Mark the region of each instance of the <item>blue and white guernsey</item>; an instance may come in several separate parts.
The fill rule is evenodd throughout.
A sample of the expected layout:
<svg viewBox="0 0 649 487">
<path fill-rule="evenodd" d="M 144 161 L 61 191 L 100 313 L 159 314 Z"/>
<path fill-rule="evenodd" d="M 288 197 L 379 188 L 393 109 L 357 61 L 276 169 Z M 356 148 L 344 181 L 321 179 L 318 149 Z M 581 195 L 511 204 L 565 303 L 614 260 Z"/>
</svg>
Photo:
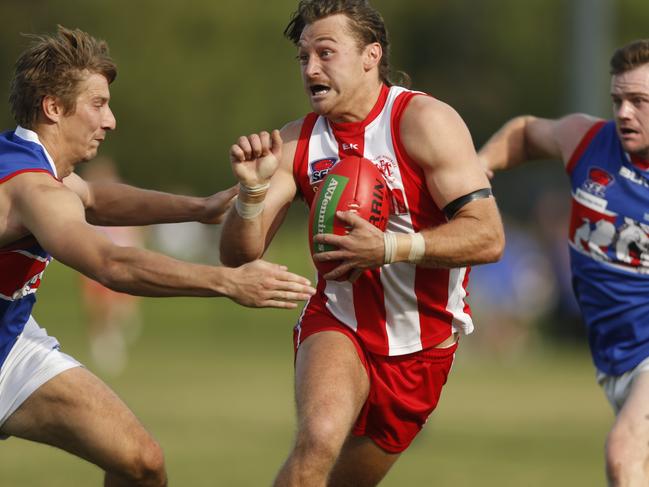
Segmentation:
<svg viewBox="0 0 649 487">
<path fill-rule="evenodd" d="M 0 248 L 0 367 L 5 360 L 18 336 L 22 331 L 30 315 L 35 302 L 35 293 L 40 284 L 43 273 L 51 258 L 34 238 L 30 236 Z M 45 172 L 57 178 L 56 169 L 51 158 L 34 133 L 19 126 L 15 131 L 8 131 L 0 134 L 0 185 L 20 174 L 27 172 Z"/>
<path fill-rule="evenodd" d="M 615 123 L 602 121 L 595 124 L 584 137 L 567 165 L 572 187 L 572 211 L 569 235 L 573 285 L 588 331 L 589 341 L 594 363 L 599 370 L 610 375 L 619 375 L 632 369 L 649 356 L 649 162 L 625 153 L 616 133 Z"/>
</svg>

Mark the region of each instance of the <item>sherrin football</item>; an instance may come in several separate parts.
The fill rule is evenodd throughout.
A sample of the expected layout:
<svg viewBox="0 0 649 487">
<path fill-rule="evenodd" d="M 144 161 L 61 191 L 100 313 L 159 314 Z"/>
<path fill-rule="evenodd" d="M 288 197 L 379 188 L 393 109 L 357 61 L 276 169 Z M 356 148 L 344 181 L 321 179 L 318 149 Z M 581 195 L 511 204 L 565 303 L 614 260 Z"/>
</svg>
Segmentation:
<svg viewBox="0 0 649 487">
<path fill-rule="evenodd" d="M 330 169 L 315 195 L 310 211 L 309 226 L 309 243 L 312 256 L 317 253 L 337 249 L 333 246 L 314 242 L 313 236 L 324 233 L 340 235 L 345 235 L 347 231 L 346 224 L 336 216 L 336 211 L 352 210 L 382 231 L 386 228 L 390 210 L 389 190 L 379 169 L 370 160 L 360 157 L 346 157 L 337 163 Z M 320 274 L 325 274 L 332 270 L 339 265 L 339 261 L 323 262 L 313 261 Z M 345 275 L 337 280 L 346 280 L 349 275 Z"/>
</svg>

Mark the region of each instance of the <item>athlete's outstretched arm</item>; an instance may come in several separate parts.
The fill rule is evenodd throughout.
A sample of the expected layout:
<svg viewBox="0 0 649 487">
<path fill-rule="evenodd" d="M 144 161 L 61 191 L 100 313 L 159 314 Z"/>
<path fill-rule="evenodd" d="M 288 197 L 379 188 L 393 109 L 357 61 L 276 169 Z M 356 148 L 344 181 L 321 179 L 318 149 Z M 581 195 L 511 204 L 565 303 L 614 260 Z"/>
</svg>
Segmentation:
<svg viewBox="0 0 649 487">
<path fill-rule="evenodd" d="M 238 188 L 233 187 L 206 197 L 191 197 L 143 189 L 119 183 L 109 182 L 104 183 L 98 182 L 89 183 L 73 173 L 63 180 L 64 184 L 78 194 L 86 209 L 86 220 L 92 224 L 108 226 L 112 225 L 129 226 L 194 221 L 205 223 L 220 223 L 231 204 Z"/>
<path fill-rule="evenodd" d="M 114 290 L 142 296 L 226 296 L 243 305 L 256 307 L 267 306 L 286 308 L 296 307 L 294 301 L 307 299 L 314 292 L 306 279 L 288 272 L 283 267 L 261 261 L 257 261 L 235 269 L 187 263 L 146 250 L 132 247 L 122 247 L 115 245 L 86 222 L 84 207 L 76 194 L 46 174 L 38 173 L 25 173 L 5 183 L 11 201 L 23 225 L 54 258 Z"/>
<path fill-rule="evenodd" d="M 240 137 L 230 150 L 230 158 L 233 171 L 240 184 L 239 195 L 234 207 L 229 211 L 224 224 L 221 240 L 221 260 L 226 265 L 238 265 L 261 257 L 281 224 L 291 203 L 295 197 L 297 189 L 292 172 L 293 159 L 301 125 L 301 121 L 288 124 L 281 131 L 265 132 Z"/>
<path fill-rule="evenodd" d="M 403 146 L 408 154 L 423 170 L 427 188 L 437 206 L 442 209 L 454 201 L 479 190 L 491 188 L 489 182 L 478 161 L 469 132 L 461 118 L 451 107 L 429 97 L 418 96 L 412 99 L 404 113 L 400 126 Z M 459 208 L 448 222 L 437 227 L 420 230 L 417 242 L 410 234 L 396 234 L 395 248 L 389 262 L 415 261 L 420 265 L 431 267 L 454 267 L 498 261 L 504 247 L 504 235 L 501 221 L 494 197 L 471 200 Z M 386 245 L 384 234 L 353 213 L 345 212 L 342 216 L 354 229 L 346 236 L 341 237 L 330 235 L 315 237 L 319 241 L 336 246 L 341 250 L 317 254 L 317 258 L 323 260 L 344 260 L 341 265 L 325 277 L 334 279 L 354 268 L 359 269 L 378 267 L 386 262 Z M 416 244 L 416 257 L 411 253 Z"/>
<path fill-rule="evenodd" d="M 533 160 L 548 159 L 563 160 L 566 164 L 587 130 L 599 119 L 583 114 L 573 114 L 557 119 L 545 119 L 528 115 L 516 117 L 509 121 L 488 140 L 478 153 L 479 158 L 489 177 L 493 176 L 494 171 L 512 168 L 524 162 Z"/>
</svg>

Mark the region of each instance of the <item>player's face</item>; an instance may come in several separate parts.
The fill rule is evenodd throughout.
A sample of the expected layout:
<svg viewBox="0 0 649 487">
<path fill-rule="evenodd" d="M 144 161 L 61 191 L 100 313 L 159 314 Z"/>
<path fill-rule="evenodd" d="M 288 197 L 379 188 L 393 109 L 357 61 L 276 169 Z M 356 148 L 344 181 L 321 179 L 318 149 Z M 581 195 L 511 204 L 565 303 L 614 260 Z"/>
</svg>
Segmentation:
<svg viewBox="0 0 649 487">
<path fill-rule="evenodd" d="M 611 94 L 615 119 L 617 128 L 617 132 L 623 147 L 626 152 L 645 158 L 649 158 L 649 63 L 632 70 L 612 77 L 611 86 Z"/>
<path fill-rule="evenodd" d="M 75 110 L 65 115 L 60 119 L 59 124 L 61 143 L 65 150 L 66 154 L 74 163 L 88 161 L 96 156 L 100 144 L 105 138 L 106 132 L 115 128 L 116 120 L 109 106 L 110 93 L 107 79 L 102 75 L 93 73 L 80 83 Z"/>
<path fill-rule="evenodd" d="M 298 57 L 305 89 L 313 110 L 320 115 L 326 116 L 334 121 L 354 121 L 358 117 L 364 118 L 365 114 L 355 114 L 359 100 L 367 93 L 367 77 L 364 63 L 367 53 L 358 47 L 358 42 L 352 35 L 348 24 L 349 20 L 345 15 L 337 14 L 318 20 L 304 28 L 298 46 Z"/>
</svg>

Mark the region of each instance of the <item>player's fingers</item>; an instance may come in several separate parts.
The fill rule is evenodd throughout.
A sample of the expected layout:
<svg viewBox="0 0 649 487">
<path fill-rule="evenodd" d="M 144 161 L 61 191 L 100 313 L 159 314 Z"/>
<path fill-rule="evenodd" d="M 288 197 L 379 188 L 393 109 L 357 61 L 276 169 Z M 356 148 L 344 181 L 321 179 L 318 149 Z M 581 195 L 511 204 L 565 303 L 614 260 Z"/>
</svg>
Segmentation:
<svg viewBox="0 0 649 487">
<path fill-rule="evenodd" d="M 325 280 L 335 280 L 343 276 L 353 269 L 353 266 L 350 264 L 342 264 L 337 267 L 328 273 L 323 276 Z"/>
<path fill-rule="evenodd" d="M 343 221 L 353 227 L 367 224 L 370 225 L 367 221 L 358 214 L 356 210 L 340 211 L 340 210 L 336 212 L 336 216 Z"/>
<path fill-rule="evenodd" d="M 301 292 L 309 292 L 309 290 L 315 290 L 312 288 L 310 280 L 302 276 L 289 272 L 283 269 L 276 277 L 277 280 L 284 283 L 284 284 L 288 289 L 297 290 Z"/>
<path fill-rule="evenodd" d="M 252 150 L 251 142 L 247 136 L 241 136 L 238 140 L 238 144 L 243 152 L 245 156 L 245 160 L 252 160 L 253 151 Z"/>
<path fill-rule="evenodd" d="M 363 271 L 359 269 L 354 269 L 350 274 L 348 281 L 352 283 L 354 282 L 362 275 Z"/>
<path fill-rule="evenodd" d="M 251 151 L 252 157 L 256 159 L 262 156 L 263 151 L 261 139 L 258 134 L 251 134 L 248 138 L 250 142 L 251 147 Z"/>
<path fill-rule="evenodd" d="M 281 297 L 282 299 L 299 300 L 304 300 L 316 293 L 316 289 L 307 284 L 303 284 L 298 282 L 276 281 L 272 283 L 272 289 L 273 297 Z"/>
<path fill-rule="evenodd" d="M 230 160 L 233 162 L 241 162 L 247 159 L 244 152 L 242 148 L 237 144 L 235 144 L 231 146 L 230 151 Z"/>
<path fill-rule="evenodd" d="M 238 184 L 224 190 L 220 191 L 217 195 L 218 199 L 225 204 L 229 202 L 231 203 L 235 196 L 237 196 L 239 191 L 239 186 Z"/>
<path fill-rule="evenodd" d="M 274 154 L 278 154 L 280 152 L 282 148 L 283 142 L 280 131 L 276 129 L 274 129 L 271 134 L 272 143 L 271 145 L 271 149 Z"/>
<path fill-rule="evenodd" d="M 313 255 L 313 260 L 319 262 L 325 262 L 345 259 L 348 255 L 348 253 L 344 251 L 338 250 L 333 250 L 331 251 L 315 253 Z"/>
<path fill-rule="evenodd" d="M 262 155 L 264 156 L 268 155 L 271 151 L 271 138 L 270 134 L 266 131 L 262 131 L 259 135 L 262 149 Z"/>
<path fill-rule="evenodd" d="M 283 309 L 293 309 L 297 307 L 297 304 L 293 302 L 288 302 L 276 300 L 264 300 L 259 303 L 257 307 L 267 307 Z"/>
<path fill-rule="evenodd" d="M 344 236 L 342 236 L 331 234 L 318 234 L 313 237 L 314 243 L 332 245 L 337 247 L 341 247 L 344 242 Z"/>
</svg>

